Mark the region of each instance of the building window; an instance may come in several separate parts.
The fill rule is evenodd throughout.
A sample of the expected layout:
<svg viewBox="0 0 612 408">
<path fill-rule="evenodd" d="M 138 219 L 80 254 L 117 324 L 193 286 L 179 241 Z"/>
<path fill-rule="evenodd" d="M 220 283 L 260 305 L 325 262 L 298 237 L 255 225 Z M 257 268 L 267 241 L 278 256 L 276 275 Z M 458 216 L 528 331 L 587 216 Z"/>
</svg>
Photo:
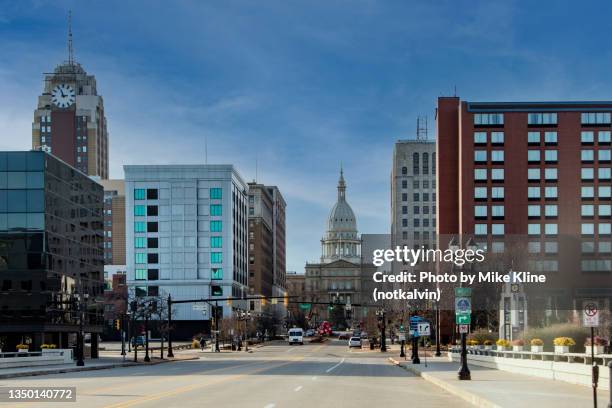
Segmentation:
<svg viewBox="0 0 612 408">
<path fill-rule="evenodd" d="M 141 221 L 136 221 L 134 224 L 134 232 L 138 233 L 142 233 L 146 232 L 146 223 Z"/>
<path fill-rule="evenodd" d="M 419 154 L 415 152 L 414 154 L 413 152 L 413 175 L 418 175 L 419 173 Z"/>
<path fill-rule="evenodd" d="M 148 205 L 147 208 L 147 216 L 158 216 L 158 206 L 156 205 Z"/>
<path fill-rule="evenodd" d="M 423 175 L 429 174 L 429 156 L 427 152 L 424 152 L 423 155 L 423 170 L 422 174 L 425 174 Z"/>
<path fill-rule="evenodd" d="M 599 162 L 610 162 L 611 160 L 611 150 L 607 149 L 603 150 L 599 150 L 598 153 L 598 158 Z"/>
<path fill-rule="evenodd" d="M 503 181 L 504 179 L 504 169 L 502 168 L 495 168 L 491 170 L 491 177 L 493 181 Z"/>
<path fill-rule="evenodd" d="M 598 227 L 598 231 L 599 235 L 611 235 L 612 229 L 612 224 L 608 223 L 599 223 Z"/>
<path fill-rule="evenodd" d="M 402 227 L 408 227 L 408 220 L 404 218 L 403 220 L 402 218 Z"/>
<path fill-rule="evenodd" d="M 540 235 L 541 233 L 541 225 L 539 224 L 535 224 L 532 223 L 528 224 L 528 235 Z"/>
<path fill-rule="evenodd" d="M 157 264 L 158 262 L 158 254 L 156 253 L 148 253 L 147 256 L 147 263 L 152 264 Z"/>
<path fill-rule="evenodd" d="M 504 132 L 491 132 L 491 143 L 494 145 L 503 145 L 504 143 Z"/>
<path fill-rule="evenodd" d="M 558 243 L 555 241 L 546 241 L 545 244 L 544 249 L 545 247 L 545 253 L 550 254 L 554 254 L 558 252 Z"/>
<path fill-rule="evenodd" d="M 581 113 L 581 125 L 607 125 L 611 123 L 611 114 L 608 112 L 598 112 L 594 113 Z"/>
<path fill-rule="evenodd" d="M 611 198 L 612 196 L 612 187 L 608 186 L 599 186 L 598 189 L 598 197 L 601 198 Z"/>
<path fill-rule="evenodd" d="M 213 248 L 222 248 L 222 237 L 216 236 L 212 236 L 214 237 L 210 237 L 210 247 Z"/>
<path fill-rule="evenodd" d="M 584 144 L 593 144 L 594 142 L 594 132 L 592 131 L 582 131 L 581 134 L 581 143 Z"/>
<path fill-rule="evenodd" d="M 581 171 L 581 178 L 583 181 L 586 180 L 593 180 L 594 176 L 594 168 L 582 168 Z"/>
<path fill-rule="evenodd" d="M 581 205 L 581 216 L 584 217 L 593 217 L 594 215 L 594 205 Z"/>
<path fill-rule="evenodd" d="M 474 116 L 474 125 L 479 126 L 496 126 L 504 124 L 504 113 L 475 113 Z"/>
<path fill-rule="evenodd" d="M 144 189 L 135 189 L 134 192 L 134 199 L 137 200 L 144 200 L 146 196 L 146 190 Z"/>
<path fill-rule="evenodd" d="M 210 199 L 222 199 L 222 188 L 210 188 Z"/>
<path fill-rule="evenodd" d="M 402 174 L 403 175 L 407 175 L 408 171 L 407 173 L 407 167 L 404 166 L 404 168 L 403 166 L 401 170 Z"/>
<path fill-rule="evenodd" d="M 145 286 L 136 286 L 135 289 L 135 296 L 138 297 L 143 297 L 147 295 L 147 287 Z"/>
<path fill-rule="evenodd" d="M 528 180 L 531 181 L 540 181 L 541 176 L 540 175 L 541 171 L 540 168 L 528 168 Z"/>
<path fill-rule="evenodd" d="M 599 205 L 598 208 L 598 214 L 600 218 L 603 217 L 609 218 L 612 214 L 611 215 L 612 206 L 607 204 L 603 205 Z"/>
<path fill-rule="evenodd" d="M 594 196 L 594 187 L 590 186 L 585 186 L 581 187 L 581 198 L 584 199 L 592 199 Z"/>
<path fill-rule="evenodd" d="M 146 207 L 143 205 L 135 205 L 134 208 L 134 216 L 145 216 L 146 212 Z"/>
<path fill-rule="evenodd" d="M 528 252 L 532 254 L 537 254 L 541 252 L 541 242 L 537 241 L 529 241 L 528 244 Z"/>
<path fill-rule="evenodd" d="M 135 269 L 135 280 L 146 280 L 147 278 L 147 271 L 146 269 L 142 269 L 139 268 Z"/>
<path fill-rule="evenodd" d="M 158 248 L 158 238 L 150 237 L 151 238 L 147 238 L 147 248 Z"/>
<path fill-rule="evenodd" d="M 557 113 L 528 113 L 528 125 L 557 125 Z"/>
<path fill-rule="evenodd" d="M 222 205 L 216 204 L 211 204 L 210 207 L 210 215 L 213 216 L 222 216 Z"/>
<path fill-rule="evenodd" d="M 147 199 L 150 200 L 157 200 L 158 198 L 158 190 L 156 189 L 147 189 L 146 193 L 147 195 Z"/>
<path fill-rule="evenodd" d="M 477 163 L 485 163 L 487 160 L 487 151 L 483 150 L 478 150 L 474 151 L 474 161 Z"/>
<path fill-rule="evenodd" d="M 581 224 L 581 234 L 584 235 L 593 235 L 594 233 L 594 224 L 592 223 L 585 223 Z"/>
<path fill-rule="evenodd" d="M 429 201 L 429 193 L 423 193 L 422 195 L 424 203 L 425 202 Z"/>
<path fill-rule="evenodd" d="M 486 144 L 487 142 L 487 133 L 485 132 L 475 132 L 474 135 L 474 143 L 479 145 Z"/>
<path fill-rule="evenodd" d="M 500 200 L 504 199 L 504 187 L 492 187 L 491 190 L 491 196 L 493 200 Z"/>
<path fill-rule="evenodd" d="M 559 216 L 558 215 L 558 206 L 556 205 L 545 205 L 545 217 L 552 218 Z"/>
<path fill-rule="evenodd" d="M 147 276 L 148 280 L 158 280 L 159 278 L 159 269 L 148 269 L 147 272 Z"/>
<path fill-rule="evenodd" d="M 151 233 L 155 233 L 158 232 L 158 223 L 156 222 L 147 222 L 147 232 Z"/>
<path fill-rule="evenodd" d="M 492 235 L 504 235 L 504 229 L 505 231 L 504 224 L 492 224 L 491 227 L 491 231 Z"/>
<path fill-rule="evenodd" d="M 558 172 L 557 168 L 546 168 L 544 169 L 545 179 L 547 181 L 556 181 L 558 178 Z"/>
<path fill-rule="evenodd" d="M 408 214 L 408 206 L 402 206 L 402 214 Z"/>
<path fill-rule="evenodd" d="M 405 189 L 406 189 L 408 184 L 407 181 L 408 180 L 402 180 L 402 188 Z"/>
<path fill-rule="evenodd" d="M 528 150 L 528 162 L 532 163 L 536 162 L 540 162 L 541 159 L 540 150 Z"/>
<path fill-rule="evenodd" d="M 592 150 L 581 150 L 581 161 L 584 162 L 593 162 L 594 160 L 594 151 Z"/>
<path fill-rule="evenodd" d="M 474 234 L 477 235 L 487 235 L 487 230 L 488 232 L 487 225 L 488 224 L 475 224 L 474 230 Z"/>
<path fill-rule="evenodd" d="M 503 163 L 504 161 L 504 151 L 502 150 L 493 150 L 491 153 L 491 161 L 494 163 Z"/>
<path fill-rule="evenodd" d="M 135 237 L 135 248 L 146 248 L 146 238 L 142 237 Z"/>
<path fill-rule="evenodd" d="M 555 186 L 547 186 L 544 188 L 545 192 L 545 198 L 548 199 L 556 199 L 558 196 L 558 188 Z"/>
<path fill-rule="evenodd" d="M 416 214 L 420 214 L 420 207 L 418 206 L 414 206 L 413 209 L 413 213 Z"/>
<path fill-rule="evenodd" d="M 406 193 L 402 193 L 402 200 L 403 202 L 407 202 L 408 200 L 408 194 Z"/>
<path fill-rule="evenodd" d="M 211 264 L 217 264 L 222 263 L 222 252 L 211 252 Z"/>
<path fill-rule="evenodd" d="M 540 205 L 528 205 L 528 217 L 533 218 L 539 218 L 541 215 L 541 209 Z"/>
<path fill-rule="evenodd" d="M 487 188 L 485 187 L 476 187 L 474 190 L 474 198 L 477 200 L 486 200 L 487 198 Z"/>
<path fill-rule="evenodd" d="M 420 201 L 420 197 L 419 193 L 413 193 L 413 201 L 416 202 Z"/>
<path fill-rule="evenodd" d="M 558 231 L 558 224 L 545 224 L 545 230 L 544 228 L 545 235 L 557 235 Z"/>
<path fill-rule="evenodd" d="M 420 227 L 420 219 L 416 218 L 414 220 L 413 218 L 413 223 L 414 227 Z"/>
<path fill-rule="evenodd" d="M 474 176 L 475 180 L 480 181 L 486 181 L 487 179 L 487 169 L 474 169 Z"/>
<path fill-rule="evenodd" d="M 611 168 L 601 168 L 601 166 L 598 170 L 598 176 L 599 180 L 610 180 L 612 175 L 611 172 Z"/>
<path fill-rule="evenodd" d="M 548 163 L 556 163 L 558 159 L 558 151 L 556 150 L 545 150 L 545 162 Z"/>
<path fill-rule="evenodd" d="M 474 214 L 475 218 L 486 218 L 487 216 L 487 206 L 481 205 L 479 205 L 474 207 Z"/>
<path fill-rule="evenodd" d="M 211 279 L 214 280 L 222 280 L 223 278 L 223 269 L 221 268 L 212 268 L 211 271 Z"/>
<path fill-rule="evenodd" d="M 558 138 L 557 132 L 545 132 L 545 136 L 544 138 L 545 144 L 549 145 L 553 145 L 557 144 Z"/>
<path fill-rule="evenodd" d="M 495 205 L 491 207 L 491 214 L 494 219 L 499 219 L 504 218 L 505 213 L 505 209 L 504 206 L 496 205 Z"/>
<path fill-rule="evenodd" d="M 540 187 L 528 187 L 528 199 L 531 200 L 540 199 L 540 195 L 541 191 Z"/>
<path fill-rule="evenodd" d="M 598 140 L 599 144 L 610 144 L 611 142 L 611 132 L 609 131 L 599 131 L 598 134 Z"/>
<path fill-rule="evenodd" d="M 146 264 L 147 262 L 147 254 L 145 253 L 135 253 L 135 263 L 138 264 Z"/>
<path fill-rule="evenodd" d="M 214 296 L 223 296 L 223 288 L 220 286 L 219 286 L 213 285 L 215 286 L 211 286 L 211 295 Z M 223 309 L 221 308 L 220 308 L 221 310 Z"/>
<path fill-rule="evenodd" d="M 540 143 L 540 132 L 528 132 L 528 144 L 533 145 L 539 145 Z"/>
</svg>

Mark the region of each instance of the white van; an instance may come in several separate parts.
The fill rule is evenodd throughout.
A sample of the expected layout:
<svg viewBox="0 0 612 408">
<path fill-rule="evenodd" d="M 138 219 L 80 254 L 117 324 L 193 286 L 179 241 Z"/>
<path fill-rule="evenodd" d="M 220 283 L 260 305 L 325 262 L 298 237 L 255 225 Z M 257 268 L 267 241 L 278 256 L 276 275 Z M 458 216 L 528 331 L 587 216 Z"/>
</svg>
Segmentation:
<svg viewBox="0 0 612 408">
<path fill-rule="evenodd" d="M 303 329 L 301 328 L 290 328 L 288 334 L 288 339 L 289 345 L 293 345 L 294 343 L 298 344 L 303 345 Z"/>
</svg>

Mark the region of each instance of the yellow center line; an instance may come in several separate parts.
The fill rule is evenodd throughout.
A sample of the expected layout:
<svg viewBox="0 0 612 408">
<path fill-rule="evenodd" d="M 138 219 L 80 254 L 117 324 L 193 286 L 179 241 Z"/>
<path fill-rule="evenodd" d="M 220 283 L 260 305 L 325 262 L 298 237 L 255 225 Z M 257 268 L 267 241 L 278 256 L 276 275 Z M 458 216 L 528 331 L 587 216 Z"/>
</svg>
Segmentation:
<svg viewBox="0 0 612 408">
<path fill-rule="evenodd" d="M 213 385 L 235 380 L 251 375 L 271 369 L 281 367 L 304 359 L 306 357 L 299 357 L 283 363 L 265 367 L 248 372 L 229 376 L 203 384 L 201 383 L 184 386 L 168 391 L 162 392 L 149 396 L 115 404 L 106 406 L 105 408 L 122 408 L 129 407 L 147 402 L 153 401 L 191 391 L 196 389 L 203 388 Z"/>
</svg>

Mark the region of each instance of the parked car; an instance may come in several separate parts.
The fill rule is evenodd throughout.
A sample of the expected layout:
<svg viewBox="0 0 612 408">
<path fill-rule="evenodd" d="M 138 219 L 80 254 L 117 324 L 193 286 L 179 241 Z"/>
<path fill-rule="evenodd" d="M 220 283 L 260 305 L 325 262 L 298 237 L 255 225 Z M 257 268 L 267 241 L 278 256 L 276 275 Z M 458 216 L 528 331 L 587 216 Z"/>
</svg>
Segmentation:
<svg viewBox="0 0 612 408">
<path fill-rule="evenodd" d="M 362 341 L 360 337 L 350 337 L 348 344 L 349 348 L 358 347 L 356 348 L 361 348 L 362 346 Z"/>
<path fill-rule="evenodd" d="M 338 337 L 339 340 L 347 340 L 351 338 L 351 334 L 347 332 L 348 333 L 340 333 Z"/>
<path fill-rule="evenodd" d="M 303 345 L 303 333 L 304 335 L 303 329 L 299 328 L 291 328 L 288 333 L 288 339 L 289 345 L 298 344 Z"/>
<path fill-rule="evenodd" d="M 368 337 L 367 332 L 363 331 L 365 332 L 361 332 L 361 339 L 367 339 Z"/>
<path fill-rule="evenodd" d="M 313 329 L 309 329 L 305 332 L 305 336 L 307 337 L 311 337 L 315 335 L 315 330 Z"/>
</svg>

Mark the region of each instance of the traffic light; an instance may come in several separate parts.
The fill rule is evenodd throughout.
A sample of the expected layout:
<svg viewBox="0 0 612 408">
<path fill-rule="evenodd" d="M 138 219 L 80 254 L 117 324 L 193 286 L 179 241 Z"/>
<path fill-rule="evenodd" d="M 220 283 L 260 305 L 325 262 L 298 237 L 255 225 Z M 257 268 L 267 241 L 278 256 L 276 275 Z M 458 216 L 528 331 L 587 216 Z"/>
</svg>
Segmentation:
<svg viewBox="0 0 612 408">
<path fill-rule="evenodd" d="M 287 294 L 285 294 L 284 297 L 284 306 L 287 307 L 289 306 L 289 298 Z"/>
<path fill-rule="evenodd" d="M 121 321 L 120 319 L 116 319 L 115 321 L 115 325 L 114 325 L 117 330 L 120 330 L 121 328 Z"/>
</svg>

